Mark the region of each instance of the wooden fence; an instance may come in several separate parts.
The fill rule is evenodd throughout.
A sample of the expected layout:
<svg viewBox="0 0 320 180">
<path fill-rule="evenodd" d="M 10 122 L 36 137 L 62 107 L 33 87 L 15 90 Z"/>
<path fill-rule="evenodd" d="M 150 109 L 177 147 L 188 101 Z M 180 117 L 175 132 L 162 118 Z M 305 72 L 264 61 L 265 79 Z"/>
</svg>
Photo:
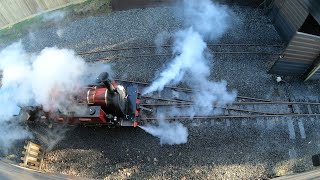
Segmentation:
<svg viewBox="0 0 320 180">
<path fill-rule="evenodd" d="M 40 13 L 57 9 L 73 4 L 74 4 L 86 1 L 84 0 L 0 0 L 0 29 L 4 28 L 13 24 L 34 16 Z"/>
</svg>

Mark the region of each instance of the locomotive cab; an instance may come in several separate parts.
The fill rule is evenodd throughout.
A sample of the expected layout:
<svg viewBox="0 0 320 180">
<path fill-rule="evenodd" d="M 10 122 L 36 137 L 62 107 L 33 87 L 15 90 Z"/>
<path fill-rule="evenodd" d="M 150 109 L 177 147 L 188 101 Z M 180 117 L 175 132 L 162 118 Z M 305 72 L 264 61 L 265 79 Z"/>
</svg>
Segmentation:
<svg viewBox="0 0 320 180">
<path fill-rule="evenodd" d="M 72 117 L 78 119 L 79 122 L 86 125 L 95 123 L 96 124 L 112 125 L 121 126 L 137 126 L 139 119 L 139 94 L 137 85 L 128 84 L 126 85 L 119 85 L 114 81 L 110 81 L 108 72 L 102 72 L 97 79 L 98 85 L 91 86 L 87 88 L 86 92 L 85 99 L 87 106 L 86 118 L 87 119 L 83 120 L 84 115 L 78 115 L 76 114 Z M 91 113 L 93 117 L 87 117 Z"/>
</svg>

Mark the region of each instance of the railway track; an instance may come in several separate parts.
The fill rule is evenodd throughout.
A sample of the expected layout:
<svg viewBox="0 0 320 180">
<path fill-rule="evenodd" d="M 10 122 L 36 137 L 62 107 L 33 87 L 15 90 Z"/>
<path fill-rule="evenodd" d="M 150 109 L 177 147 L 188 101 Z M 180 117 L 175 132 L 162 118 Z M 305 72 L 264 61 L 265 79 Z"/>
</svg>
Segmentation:
<svg viewBox="0 0 320 180">
<path fill-rule="evenodd" d="M 137 58 L 146 57 L 144 58 L 153 57 L 168 57 L 173 56 L 171 50 L 173 45 L 164 45 L 160 47 L 154 46 L 139 46 L 119 48 L 114 48 L 99 50 L 95 50 L 87 52 L 81 52 L 77 54 L 88 58 L 92 57 L 97 61 L 107 61 L 123 59 Z M 281 51 L 283 50 L 283 45 L 279 44 L 208 44 L 208 50 L 212 52 L 213 54 L 218 55 L 241 55 L 245 54 L 250 55 L 250 54 L 255 55 L 266 55 L 277 56 L 281 55 Z"/>
<path fill-rule="evenodd" d="M 205 116 L 201 115 L 193 115 L 191 119 L 208 119 L 255 118 L 293 117 L 315 117 L 320 116 L 320 102 L 306 102 L 286 100 L 280 101 L 242 96 L 237 96 L 236 100 L 232 105 L 228 105 L 224 107 L 214 106 L 215 108 L 220 110 L 220 113 L 212 113 Z M 193 90 L 188 88 L 166 86 L 163 91 L 147 95 L 141 97 L 141 103 L 140 105 L 143 112 L 142 120 L 149 121 L 156 120 L 156 114 L 159 112 L 169 112 L 173 109 L 177 109 L 182 112 L 186 112 L 194 106 L 192 94 Z M 150 57 L 173 56 L 171 52 L 172 45 L 163 45 L 160 50 L 155 46 L 148 46 L 132 47 L 105 49 L 79 53 L 79 55 L 88 57 L 98 61 L 109 61 L 118 59 Z M 241 55 L 246 54 L 271 55 L 277 57 L 283 49 L 283 45 L 279 44 L 208 44 L 208 50 L 212 52 L 216 55 L 222 54 L 231 55 L 236 54 Z M 114 79 L 120 83 L 131 83 L 138 84 L 142 88 L 148 86 L 150 83 L 116 79 Z M 178 114 L 180 115 L 171 115 L 164 118 L 170 120 L 181 119 L 190 119 L 191 115 Z"/>
<path fill-rule="evenodd" d="M 81 52 L 77 54 L 79 55 L 88 55 L 92 54 L 109 52 L 116 51 L 122 51 L 138 49 L 154 49 L 158 48 L 157 46 L 153 46 L 149 45 L 150 46 L 131 47 L 119 48 L 115 48 L 102 50 L 98 50 L 86 52 Z M 208 44 L 206 45 L 210 48 L 222 46 L 223 47 L 224 45 L 224 47 L 228 46 L 232 47 L 236 46 L 243 47 L 272 47 L 283 48 L 284 46 L 280 44 L 268 44 L 270 45 L 264 44 Z M 171 48 L 174 46 L 170 45 L 164 45 L 160 47 L 163 48 Z"/>
<path fill-rule="evenodd" d="M 182 113 L 178 115 L 170 115 L 163 118 L 170 120 L 195 119 L 203 120 L 218 119 L 227 119 L 260 118 L 292 117 L 316 117 L 320 116 L 320 102 L 294 101 L 282 101 L 242 96 L 237 96 L 236 100 L 233 104 L 222 107 L 217 105 L 213 107 L 220 109 L 219 113 L 213 113 L 205 115 L 194 115 L 192 116 Z M 185 112 L 190 111 L 194 104 L 192 94 L 193 90 L 188 88 L 166 86 L 163 91 L 141 96 L 141 102 L 140 106 L 142 111 L 143 111 L 141 119 L 143 121 L 150 121 L 157 120 L 156 115 L 160 112 L 166 112 L 166 114 L 175 114 L 171 112 L 174 109 L 178 111 Z M 138 84 L 141 89 L 149 85 L 149 83 L 143 82 L 131 81 L 119 79 L 114 80 L 121 84 L 130 83 Z"/>
</svg>

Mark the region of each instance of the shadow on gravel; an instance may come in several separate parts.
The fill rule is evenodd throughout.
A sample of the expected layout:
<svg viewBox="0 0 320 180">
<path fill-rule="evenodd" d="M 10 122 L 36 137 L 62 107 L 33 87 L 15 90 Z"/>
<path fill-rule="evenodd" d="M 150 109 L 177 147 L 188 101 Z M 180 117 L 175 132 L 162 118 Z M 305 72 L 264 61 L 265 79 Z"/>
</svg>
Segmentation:
<svg viewBox="0 0 320 180">
<path fill-rule="evenodd" d="M 250 125 L 240 130 L 241 120 L 237 122 L 232 122 L 235 126 L 228 130 L 217 123 L 214 127 L 212 125 L 206 125 L 202 127 L 189 127 L 189 141 L 185 144 L 172 146 L 159 144 L 159 140 L 138 128 L 119 128 L 111 129 L 105 128 L 79 127 L 67 133 L 67 137 L 56 146 L 52 151 L 48 153 L 48 161 L 46 170 L 58 172 L 66 174 L 73 174 L 93 178 L 103 178 L 107 177 L 112 178 L 182 178 L 186 176 L 189 178 L 225 178 L 230 177 L 247 178 L 249 177 L 261 179 L 274 177 L 278 174 L 292 172 L 304 171 L 306 168 L 304 164 L 305 158 L 300 157 L 301 165 L 288 161 L 287 156 L 282 150 L 286 152 L 290 141 L 288 141 L 287 134 L 281 134 L 286 130 L 281 129 L 276 131 L 269 131 Z"/>
</svg>

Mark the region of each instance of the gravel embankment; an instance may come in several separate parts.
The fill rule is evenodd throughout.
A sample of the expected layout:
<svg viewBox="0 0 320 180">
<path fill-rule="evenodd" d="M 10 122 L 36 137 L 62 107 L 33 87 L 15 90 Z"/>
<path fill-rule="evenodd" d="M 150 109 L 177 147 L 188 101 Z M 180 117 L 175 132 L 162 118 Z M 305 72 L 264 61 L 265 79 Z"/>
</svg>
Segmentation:
<svg viewBox="0 0 320 180">
<path fill-rule="evenodd" d="M 46 29 L 34 32 L 22 40 L 29 52 L 39 51 L 46 47 L 55 46 L 62 48 L 69 48 L 73 49 L 77 52 L 84 52 L 115 47 L 127 47 L 136 46 L 153 45 L 156 35 L 164 31 L 173 32 L 182 27 L 182 22 L 176 19 L 171 8 L 157 8 L 137 9 L 126 11 L 115 12 L 108 16 L 90 17 L 72 22 L 68 23 L 62 27 Z M 265 73 L 275 59 L 265 55 L 240 55 L 217 55 L 212 73 L 212 78 L 227 80 L 231 86 L 237 89 L 241 94 L 246 93 L 248 94 L 259 93 L 262 97 L 265 93 L 264 88 L 258 89 L 261 85 L 251 90 L 254 84 L 262 84 L 272 76 Z M 211 42 L 214 43 L 241 43 L 264 44 L 281 44 L 282 42 L 270 21 L 261 11 L 240 7 L 232 7 L 236 18 L 230 29 L 219 42 Z M 130 77 L 130 80 L 151 81 L 156 73 L 162 68 L 168 58 L 158 57 L 150 57 L 146 58 L 124 59 L 110 62 L 114 65 L 114 70 L 117 76 L 124 78 Z M 250 87 L 232 77 L 245 78 L 245 84 L 251 83 Z M 268 52 L 280 52 L 278 48 L 272 49 Z M 63 32 L 61 38 L 56 34 L 59 30 Z M 254 73 L 248 74 L 246 72 L 254 70 Z M 135 56 L 135 51 L 129 53 Z M 260 51 L 256 47 L 253 51 Z M 227 50 L 237 51 L 231 48 Z M 108 54 L 102 54 L 105 58 Z M 152 51 L 146 54 L 154 53 Z M 141 66 L 145 68 L 140 70 Z M 85 58 L 90 58 L 86 55 Z M 246 60 L 247 63 L 242 62 Z"/>
<path fill-rule="evenodd" d="M 267 179 L 275 176 L 312 169 L 310 156 L 319 152 L 319 135 L 318 131 L 320 124 L 307 118 L 303 120 L 307 138 L 300 139 L 297 119 L 292 119 L 296 134 L 295 139 L 289 138 L 287 119 L 275 119 L 271 119 L 220 120 L 202 123 L 198 126 L 189 126 L 189 140 L 187 144 L 171 146 L 161 146 L 157 138 L 151 136 L 140 129 L 125 128 L 115 129 L 78 127 L 67 132 L 64 139 L 48 154 L 48 160 L 45 165 L 45 171 L 62 173 L 92 178 L 121 179 L 232 179 Z M 73 49 L 77 52 L 83 52 L 114 47 L 140 46 L 153 44 L 156 34 L 165 31 L 171 32 L 182 27 L 181 22 L 175 19 L 171 8 L 161 7 L 115 12 L 108 16 L 90 17 L 75 21 L 59 27 L 39 30 L 21 40 L 29 51 L 39 51 L 46 47 L 54 46 Z M 242 54 L 234 55 L 216 55 L 212 67 L 212 79 L 223 79 L 227 81 L 230 89 L 236 89 L 240 95 L 263 98 L 278 99 L 286 99 L 285 85 L 277 85 L 273 76 L 266 73 L 275 59 L 275 56 Z M 239 7 L 230 7 L 239 19 L 218 43 L 226 43 L 282 44 L 281 40 L 270 21 L 261 11 L 249 8 Z M 130 80 L 151 81 L 156 73 L 162 69 L 168 58 L 160 57 L 151 57 L 115 60 L 111 60 L 116 76 Z M 318 95 L 319 83 L 302 83 L 296 80 L 290 88 L 291 96 L 298 96 L 302 99 L 310 98 L 318 101 Z M 276 48 L 271 48 L 267 51 L 277 53 L 282 49 Z M 56 32 L 60 27 L 61 38 Z M 125 55 L 137 53 L 128 51 Z M 224 50 L 238 51 L 231 48 Z M 143 53 L 152 53 L 151 50 Z"/>
</svg>

